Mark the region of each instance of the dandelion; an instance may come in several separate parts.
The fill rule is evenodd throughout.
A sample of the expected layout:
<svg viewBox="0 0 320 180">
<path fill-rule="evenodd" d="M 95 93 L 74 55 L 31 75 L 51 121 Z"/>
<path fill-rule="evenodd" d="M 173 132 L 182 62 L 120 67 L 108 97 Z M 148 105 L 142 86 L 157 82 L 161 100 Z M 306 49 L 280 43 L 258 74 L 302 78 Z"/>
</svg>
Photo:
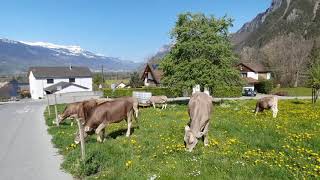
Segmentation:
<svg viewBox="0 0 320 180">
<path fill-rule="evenodd" d="M 133 161 L 129 160 L 126 162 L 126 167 L 127 167 L 131 166 L 132 162 Z"/>
</svg>

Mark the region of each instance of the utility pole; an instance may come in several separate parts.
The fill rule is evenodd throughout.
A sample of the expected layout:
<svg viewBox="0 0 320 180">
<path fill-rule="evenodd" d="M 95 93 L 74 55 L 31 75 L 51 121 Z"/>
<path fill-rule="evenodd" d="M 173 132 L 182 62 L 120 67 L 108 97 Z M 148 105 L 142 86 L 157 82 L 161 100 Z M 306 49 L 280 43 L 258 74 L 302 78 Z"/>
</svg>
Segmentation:
<svg viewBox="0 0 320 180">
<path fill-rule="evenodd" d="M 105 81 L 104 78 L 104 73 L 103 64 L 102 67 L 101 73 L 103 74 L 101 74 L 102 78 L 102 84 L 103 86 Z"/>
</svg>

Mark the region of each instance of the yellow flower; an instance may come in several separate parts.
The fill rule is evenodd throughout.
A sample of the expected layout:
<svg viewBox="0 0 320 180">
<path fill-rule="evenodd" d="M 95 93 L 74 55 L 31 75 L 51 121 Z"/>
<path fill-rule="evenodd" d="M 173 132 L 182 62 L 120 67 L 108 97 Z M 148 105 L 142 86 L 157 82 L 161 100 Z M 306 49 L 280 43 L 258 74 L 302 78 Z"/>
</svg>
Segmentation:
<svg viewBox="0 0 320 180">
<path fill-rule="evenodd" d="M 129 167 L 132 163 L 131 159 L 130 161 L 129 159 L 126 163 L 126 166 Z"/>
</svg>

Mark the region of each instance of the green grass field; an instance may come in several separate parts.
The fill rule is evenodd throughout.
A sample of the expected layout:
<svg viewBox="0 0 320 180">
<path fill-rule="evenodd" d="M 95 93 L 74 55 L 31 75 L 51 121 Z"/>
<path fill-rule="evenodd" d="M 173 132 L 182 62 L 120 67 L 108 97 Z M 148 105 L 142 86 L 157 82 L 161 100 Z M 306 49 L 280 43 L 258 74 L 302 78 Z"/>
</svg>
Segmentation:
<svg viewBox="0 0 320 180">
<path fill-rule="evenodd" d="M 59 127 L 54 126 L 52 122 L 53 118 L 46 115 L 50 133 L 53 137 L 53 142 L 64 157 L 62 168 L 76 177 L 85 177 L 89 179 L 148 179 L 152 177 L 159 179 L 283 179 L 301 179 L 305 178 L 316 179 L 320 177 L 320 113 L 319 104 L 314 108 L 309 101 L 286 100 L 279 102 L 279 113 L 277 118 L 273 119 L 270 111 L 260 113 L 256 118 L 252 112 L 255 101 L 227 101 L 220 105 L 215 105 L 209 132 L 210 147 L 204 147 L 201 140 L 192 153 L 185 151 L 183 142 L 184 128 L 188 121 L 186 105 L 169 105 L 167 110 L 153 109 L 140 109 L 139 127 L 134 123 L 134 132 L 130 138 L 125 138 L 126 126 L 125 122 L 110 125 L 107 129 L 106 141 L 101 144 L 97 143 L 94 134 L 86 143 L 87 156 L 85 162 L 80 161 L 80 147 L 73 144 L 74 133 L 77 127 L 71 126 L 69 121 Z M 60 112 L 64 106 L 59 106 Z"/>
<path fill-rule="evenodd" d="M 312 90 L 311 88 L 299 87 L 297 88 L 277 88 L 273 89 L 272 93 L 279 92 L 287 92 L 288 94 L 288 96 L 311 96 L 312 94 Z"/>
</svg>

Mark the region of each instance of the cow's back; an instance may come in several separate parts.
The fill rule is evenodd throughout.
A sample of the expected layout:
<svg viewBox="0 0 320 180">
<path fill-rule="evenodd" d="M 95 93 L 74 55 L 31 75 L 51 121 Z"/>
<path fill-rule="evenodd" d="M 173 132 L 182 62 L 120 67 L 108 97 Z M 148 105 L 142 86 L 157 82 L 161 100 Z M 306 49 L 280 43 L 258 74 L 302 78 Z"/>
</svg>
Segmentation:
<svg viewBox="0 0 320 180">
<path fill-rule="evenodd" d="M 163 103 L 167 102 L 168 99 L 167 96 L 153 96 L 150 98 L 150 102 L 155 103 Z"/>
<path fill-rule="evenodd" d="M 101 104 L 94 108 L 92 112 L 90 117 L 86 123 L 86 126 L 88 126 L 92 128 L 97 128 L 104 120 L 108 123 L 112 123 L 119 122 L 127 116 L 127 113 L 133 109 L 133 102 L 127 99 L 115 99 L 117 100 L 105 102 Z"/>
<path fill-rule="evenodd" d="M 193 129 L 199 130 L 200 126 L 210 119 L 211 114 L 212 110 L 212 97 L 204 93 L 200 92 L 196 93 L 194 93 L 190 99 L 189 103 L 188 104 L 188 111 L 190 118 L 191 122 L 190 123 L 190 128 Z"/>
</svg>

